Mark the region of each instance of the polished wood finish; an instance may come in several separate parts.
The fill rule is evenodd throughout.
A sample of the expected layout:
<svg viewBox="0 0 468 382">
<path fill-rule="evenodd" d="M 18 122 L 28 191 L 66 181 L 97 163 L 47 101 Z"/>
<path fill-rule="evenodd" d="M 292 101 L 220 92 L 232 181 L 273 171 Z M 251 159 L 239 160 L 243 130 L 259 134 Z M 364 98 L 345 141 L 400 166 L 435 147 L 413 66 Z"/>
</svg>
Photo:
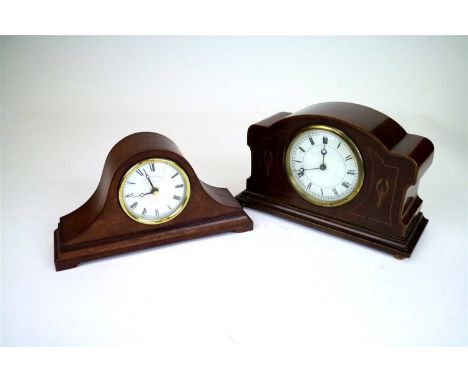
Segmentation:
<svg viewBox="0 0 468 382">
<path fill-rule="evenodd" d="M 251 176 L 247 180 L 247 189 L 236 197 L 245 206 L 255 208 L 311 226 L 388 252 L 399 258 L 409 257 L 428 221 L 420 212 L 422 201 L 417 194 L 419 180 L 432 162 L 434 149 L 432 142 L 426 138 L 409 134 L 394 120 L 382 113 L 362 105 L 340 102 L 331 102 L 312 105 L 293 114 L 284 112 L 276 114 L 251 126 L 248 130 L 247 142 L 251 150 Z M 300 129 L 312 125 L 327 125 L 341 130 L 353 140 L 362 155 L 365 171 L 364 183 L 356 197 L 346 204 L 335 207 L 322 207 L 314 205 L 304 199 L 294 190 L 287 177 L 285 165 L 285 155 L 288 145 Z"/>
<path fill-rule="evenodd" d="M 227 189 L 209 186 L 198 179 L 193 169 L 173 142 L 165 136 L 155 133 L 145 132 L 131 135 L 123 139 L 114 146 L 107 157 L 98 187 L 89 200 L 78 209 L 60 218 L 58 228 L 54 231 L 55 251 L 54 259 L 57 271 L 75 267 L 82 262 L 101 258 L 121 253 L 228 231 L 241 232 L 252 230 L 253 224 L 236 200 Z M 175 218 L 165 223 L 157 225 L 141 224 L 128 217 L 121 208 L 118 198 L 118 191 L 121 180 L 128 169 L 137 162 L 150 158 L 165 158 L 174 161 L 184 169 L 188 176 L 191 188 L 190 198 L 184 210 Z"/>
</svg>

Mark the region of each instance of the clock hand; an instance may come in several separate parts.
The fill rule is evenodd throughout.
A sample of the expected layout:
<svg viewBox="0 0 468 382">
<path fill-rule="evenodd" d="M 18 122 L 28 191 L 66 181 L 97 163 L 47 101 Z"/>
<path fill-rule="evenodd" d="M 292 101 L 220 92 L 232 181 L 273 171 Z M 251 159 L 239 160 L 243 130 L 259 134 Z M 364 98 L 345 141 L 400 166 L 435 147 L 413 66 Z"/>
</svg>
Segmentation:
<svg viewBox="0 0 468 382">
<path fill-rule="evenodd" d="M 147 180 L 148 180 L 152 188 L 152 191 L 150 192 L 159 191 L 159 189 L 153 185 L 150 178 L 146 172 L 144 168 L 143 170 L 144 172 Z"/>
<path fill-rule="evenodd" d="M 154 193 L 152 191 L 147 193 L 142 193 L 138 195 L 132 196 L 135 197 L 142 197 L 149 194 L 150 194 Z"/>
<path fill-rule="evenodd" d="M 322 163 L 319 168 L 322 170 L 325 170 L 326 169 L 325 160 L 325 155 L 327 154 L 327 150 L 325 148 L 325 144 L 324 147 L 321 151 L 322 157 Z"/>
</svg>

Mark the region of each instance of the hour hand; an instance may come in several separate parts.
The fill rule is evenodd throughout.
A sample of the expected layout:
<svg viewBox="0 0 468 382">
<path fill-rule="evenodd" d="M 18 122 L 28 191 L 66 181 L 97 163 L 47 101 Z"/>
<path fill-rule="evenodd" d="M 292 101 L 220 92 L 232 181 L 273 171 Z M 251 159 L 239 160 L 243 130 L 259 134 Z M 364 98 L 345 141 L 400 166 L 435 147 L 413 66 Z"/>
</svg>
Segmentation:
<svg viewBox="0 0 468 382">
<path fill-rule="evenodd" d="M 325 156 L 327 153 L 327 151 L 324 144 L 324 148 L 321 150 L 322 158 L 322 165 L 325 165 Z"/>
<path fill-rule="evenodd" d="M 149 192 L 147 193 L 140 193 L 139 195 L 135 195 L 132 197 L 142 197 L 146 195 L 150 194 L 153 192 Z"/>
</svg>

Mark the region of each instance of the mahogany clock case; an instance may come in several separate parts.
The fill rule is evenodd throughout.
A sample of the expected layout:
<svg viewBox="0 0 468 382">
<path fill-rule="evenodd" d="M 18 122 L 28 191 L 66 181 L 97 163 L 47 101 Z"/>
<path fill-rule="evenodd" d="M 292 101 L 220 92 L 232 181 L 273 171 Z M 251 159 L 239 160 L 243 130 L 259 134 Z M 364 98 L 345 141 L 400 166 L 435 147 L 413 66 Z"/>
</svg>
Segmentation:
<svg viewBox="0 0 468 382">
<path fill-rule="evenodd" d="M 114 146 L 108 155 L 98 187 L 89 200 L 76 210 L 62 217 L 54 234 L 54 260 L 57 271 L 76 267 L 79 263 L 126 252 L 228 231 L 243 232 L 253 229 L 253 223 L 233 196 L 227 189 L 209 186 L 198 179 L 193 169 L 174 143 L 166 137 L 157 133 L 144 132 L 131 135 L 123 139 Z M 119 204 L 118 189 L 124 175 L 134 164 L 148 158 L 166 158 L 178 164 L 187 174 L 191 189 L 190 197 L 186 206 L 178 216 L 163 224 L 154 225 L 142 224 L 128 217 Z"/>
<path fill-rule="evenodd" d="M 422 202 L 417 193 L 419 180 L 432 162 L 434 149 L 432 142 L 426 138 L 408 133 L 394 120 L 380 112 L 365 106 L 342 102 L 328 102 L 310 106 L 295 113 L 280 112 L 249 127 L 247 141 L 251 154 L 251 175 L 247 180 L 247 189 L 237 196 L 241 204 L 296 221 L 388 252 L 399 258 L 409 257 L 428 221 L 420 211 Z M 294 190 L 287 176 L 285 157 L 289 143 L 304 128 L 313 125 L 325 125 L 340 130 L 354 142 L 362 156 L 365 174 L 363 184 L 358 194 L 348 203 L 334 207 L 321 207 L 308 202 Z"/>
</svg>

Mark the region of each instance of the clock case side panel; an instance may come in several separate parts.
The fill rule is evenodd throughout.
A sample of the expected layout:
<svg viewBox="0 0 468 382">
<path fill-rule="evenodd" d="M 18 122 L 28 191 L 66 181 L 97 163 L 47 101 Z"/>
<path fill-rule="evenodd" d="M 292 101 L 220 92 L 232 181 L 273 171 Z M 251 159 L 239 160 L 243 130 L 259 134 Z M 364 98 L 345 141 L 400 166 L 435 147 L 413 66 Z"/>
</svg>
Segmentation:
<svg viewBox="0 0 468 382">
<path fill-rule="evenodd" d="M 291 114 L 286 112 L 280 112 L 249 127 L 247 135 L 247 143 L 251 152 L 251 175 L 247 180 L 247 189 L 259 189 L 263 184 L 264 178 L 268 178 L 270 175 L 271 168 L 274 161 L 271 142 L 271 134 L 268 129 L 275 124 Z"/>
<path fill-rule="evenodd" d="M 413 185 L 411 185 L 407 188 L 402 205 L 401 212 L 401 218 L 403 223 L 408 227 L 412 221 L 420 212 L 423 200 L 418 195 L 418 188 L 420 179 L 430 166 L 432 164 L 434 156 L 434 145 L 429 139 L 417 135 L 407 134 L 399 143 L 392 148 L 392 153 L 410 158 L 415 164 L 418 170 L 416 180 Z"/>
<path fill-rule="evenodd" d="M 427 222 L 418 209 L 406 208 L 403 215 L 403 206 L 416 205 L 417 198 L 411 196 L 416 188 L 421 173 L 420 168 L 425 171 L 432 159 L 433 146 L 428 139 L 408 134 L 394 121 L 377 111 L 360 105 L 335 102 L 315 105 L 273 121 L 267 129 L 256 124 L 249 127 L 248 142 L 252 152 L 252 162 L 256 162 L 258 172 L 249 179 L 246 190 L 236 197 L 243 205 L 260 209 L 344 236 L 349 237 L 392 253 L 408 256 Z M 294 135 L 303 128 L 314 124 L 325 124 L 342 130 L 356 143 L 368 166 L 363 186 L 358 196 L 350 202 L 340 207 L 326 208 L 314 206 L 303 199 L 293 190 L 285 174 L 284 157 L 287 146 Z M 267 176 L 264 152 L 271 152 L 269 176 Z M 385 196 L 381 201 L 381 208 L 376 208 L 379 198 L 385 191 Z"/>
<path fill-rule="evenodd" d="M 194 171 L 173 142 L 160 134 L 152 133 L 138 133 L 125 138 L 113 147 L 107 158 L 98 188 L 91 198 L 81 207 L 60 219 L 58 228 L 54 234 L 55 242 L 55 262 L 57 270 L 72 268 L 82 262 L 133 250 L 229 231 L 242 232 L 253 229 L 253 223 L 236 200 L 227 189 L 209 186 L 198 179 Z M 118 190 L 122 177 L 131 166 L 140 161 L 153 157 L 167 158 L 177 163 L 186 171 L 191 187 L 191 195 L 185 208 L 177 217 L 161 225 L 148 225 L 139 223 L 128 217 L 122 210 L 118 200 Z"/>
</svg>

